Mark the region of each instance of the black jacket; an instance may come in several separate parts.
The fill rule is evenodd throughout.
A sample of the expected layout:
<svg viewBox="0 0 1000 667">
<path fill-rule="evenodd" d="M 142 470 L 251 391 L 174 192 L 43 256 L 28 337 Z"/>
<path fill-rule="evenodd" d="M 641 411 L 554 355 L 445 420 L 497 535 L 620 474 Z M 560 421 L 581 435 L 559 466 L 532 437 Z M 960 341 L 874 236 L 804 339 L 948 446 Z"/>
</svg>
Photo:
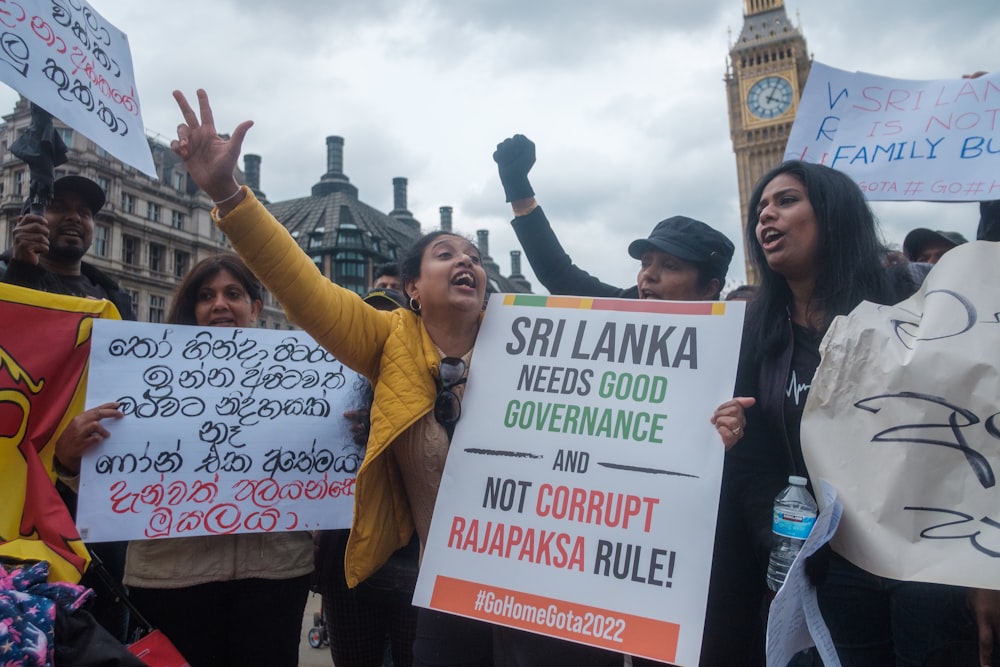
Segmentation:
<svg viewBox="0 0 1000 667">
<path fill-rule="evenodd" d="M 46 292 L 74 296 L 67 291 L 64 284 L 53 274 L 42 267 L 29 264 L 13 259 L 12 251 L 8 250 L 0 255 L 0 282 L 11 284 Z M 86 262 L 81 262 L 81 273 L 104 291 L 107 299 L 115 305 L 123 320 L 137 320 L 131 297 L 111 278 L 96 267 Z"/>
<path fill-rule="evenodd" d="M 754 345 L 755 336 L 744 331 L 735 395 L 756 397 L 756 405 L 746 411 L 747 421 L 744 438 L 727 454 L 727 489 L 723 498 L 734 504 L 732 510 L 742 513 L 746 529 L 751 538 L 760 576 L 764 577 L 772 543 L 772 514 L 774 497 L 788 484 L 789 475 L 808 476 L 800 446 L 794 447 L 785 425 L 785 392 L 790 378 L 795 342 L 790 316 L 781 324 L 785 329 L 785 342 L 781 349 L 763 355 Z M 886 273 L 885 293 L 876 301 L 885 304 L 896 303 L 907 298 L 917 290 L 931 267 L 925 264 L 913 263 L 890 267 Z"/>
<path fill-rule="evenodd" d="M 533 271 L 540 282 L 551 294 L 579 296 L 623 298 L 638 298 L 638 288 L 634 285 L 629 288 L 621 288 L 604 283 L 575 265 L 560 243 L 552 229 L 540 205 L 527 215 L 515 218 L 511 223 Z"/>
</svg>

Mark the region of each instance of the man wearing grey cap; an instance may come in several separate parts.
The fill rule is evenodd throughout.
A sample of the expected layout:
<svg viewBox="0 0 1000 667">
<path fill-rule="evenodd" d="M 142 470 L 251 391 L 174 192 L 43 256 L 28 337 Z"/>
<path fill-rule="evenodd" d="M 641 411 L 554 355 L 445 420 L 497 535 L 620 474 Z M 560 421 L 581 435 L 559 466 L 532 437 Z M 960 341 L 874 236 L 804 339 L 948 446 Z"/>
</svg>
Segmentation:
<svg viewBox="0 0 1000 667">
<path fill-rule="evenodd" d="M 112 278 L 83 260 L 93 241 L 95 216 L 105 203 L 105 194 L 96 182 L 79 175 L 69 175 L 57 179 L 53 184 L 53 197 L 46 207 L 43 216 L 26 213 L 19 218 L 13 230 L 13 248 L 0 255 L 0 281 L 51 293 L 111 300 L 118 309 L 122 319 L 135 320 L 131 299 Z"/>
<path fill-rule="evenodd" d="M 964 236 L 956 232 L 937 230 L 932 230 L 925 228 L 918 228 L 909 232 L 905 238 L 903 245 L 904 253 L 911 262 L 918 262 L 936 264 L 946 252 L 957 246 L 967 242 Z"/>
<path fill-rule="evenodd" d="M 522 135 L 515 135 L 498 145 L 494 158 L 498 165 L 501 181 L 515 215 L 512 225 L 535 275 L 552 294 L 689 301 L 718 299 L 734 252 L 734 245 L 725 235 L 700 221 L 682 216 L 673 216 L 657 223 L 648 238 L 635 240 L 628 247 L 629 255 L 641 262 L 635 286 L 624 288 L 608 285 L 576 266 L 560 244 L 541 208 L 537 204 L 527 176 L 535 158 L 534 144 Z"/>
</svg>

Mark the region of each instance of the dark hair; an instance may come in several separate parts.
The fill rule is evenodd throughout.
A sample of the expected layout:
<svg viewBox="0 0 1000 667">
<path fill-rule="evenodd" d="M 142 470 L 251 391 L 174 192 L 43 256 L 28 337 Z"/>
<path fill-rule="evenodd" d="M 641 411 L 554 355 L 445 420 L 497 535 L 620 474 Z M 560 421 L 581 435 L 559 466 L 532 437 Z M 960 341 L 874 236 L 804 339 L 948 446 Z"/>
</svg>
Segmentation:
<svg viewBox="0 0 1000 667">
<path fill-rule="evenodd" d="M 204 284 L 224 270 L 228 272 L 238 279 L 246 291 L 252 303 L 263 300 L 263 288 L 257 279 L 239 256 L 231 252 L 221 252 L 200 261 L 188 272 L 177 289 L 167 319 L 167 323 L 182 324 L 197 324 L 195 310 L 199 291 Z"/>
<path fill-rule="evenodd" d="M 744 284 L 734 288 L 728 292 L 725 298 L 727 301 L 740 299 L 743 300 L 750 300 L 756 293 L 758 289 L 756 285 Z"/>
<path fill-rule="evenodd" d="M 398 262 L 388 262 L 386 263 L 380 264 L 374 267 L 373 272 L 373 280 L 377 280 L 381 276 L 400 277 L 400 268 Z"/>
<path fill-rule="evenodd" d="M 452 232 L 441 230 L 436 230 L 426 234 L 418 239 L 412 244 L 399 264 L 400 268 L 400 276 L 405 296 L 410 297 L 406 287 L 410 281 L 419 278 L 424 251 L 438 238 L 444 236 L 454 237 L 472 243 L 468 239 Z"/>
<path fill-rule="evenodd" d="M 697 274 L 697 285 L 699 289 L 706 288 L 713 279 L 716 279 L 718 283 L 718 288 L 712 296 L 711 300 L 718 300 L 721 294 L 725 279 L 724 273 L 720 278 L 718 267 L 706 262 L 690 262 L 696 268 Z"/>
<path fill-rule="evenodd" d="M 776 351 L 786 343 L 788 311 L 791 304 L 791 295 L 786 279 L 769 267 L 756 234 L 758 207 L 765 187 L 777 176 L 787 174 L 797 179 L 805 188 L 817 221 L 819 240 L 816 262 L 818 273 L 814 291 L 823 313 L 822 327 L 824 332 L 836 316 L 848 313 L 864 299 L 881 303 L 894 298 L 882 266 L 883 243 L 876 220 L 857 184 L 843 173 L 826 166 L 798 161 L 788 161 L 766 174 L 757 184 L 749 202 L 745 235 L 749 258 L 760 279 L 759 288 L 751 304 L 746 331 L 755 339 L 758 354 L 763 356 Z"/>
</svg>

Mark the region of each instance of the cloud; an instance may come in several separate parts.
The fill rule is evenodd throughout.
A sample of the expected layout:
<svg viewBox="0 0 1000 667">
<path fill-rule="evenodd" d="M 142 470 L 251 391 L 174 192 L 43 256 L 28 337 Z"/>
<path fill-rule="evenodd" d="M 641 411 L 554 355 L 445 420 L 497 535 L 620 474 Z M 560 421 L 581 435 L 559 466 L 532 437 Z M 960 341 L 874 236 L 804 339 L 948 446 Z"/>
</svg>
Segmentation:
<svg viewBox="0 0 1000 667">
<path fill-rule="evenodd" d="M 538 143 L 538 162 L 531 174 L 539 198 L 567 249 L 582 267 L 611 283 L 626 286 L 635 280 L 636 262 L 626 255 L 627 242 L 646 235 L 658 219 L 682 213 L 717 226 L 737 243 L 731 274 L 742 280 L 743 263 L 736 176 L 723 79 L 730 42 L 742 27 L 743 0 L 621 0 L 612 4 L 603 0 L 368 0 L 364 2 L 229 0 L 149 0 L 94 0 L 95 9 L 129 35 L 146 128 L 169 140 L 180 118 L 169 92 L 177 87 L 192 97 L 197 87 L 208 89 L 223 132 L 249 117 L 256 121 L 244 149 L 262 156 L 261 186 L 272 202 L 305 196 L 326 170 L 326 136 L 345 138 L 344 168 L 363 201 L 385 212 L 392 208 L 392 177 L 409 178 L 409 208 L 428 230 L 438 225 L 440 205 L 453 206 L 455 229 L 471 235 L 488 228 L 491 254 L 506 271 L 510 250 L 518 248 L 491 155 L 499 140 L 522 132 Z M 1000 29 L 995 0 L 942 4 L 934 0 L 787 2 L 788 17 L 801 25 L 814 58 L 835 67 L 904 78 L 947 78 L 992 67 L 993 42 Z M 972 238 L 978 216 L 975 204 L 876 204 L 888 240 L 898 243 L 915 226 L 955 229 Z M 0 93 L 0 105 L 12 110 L 17 95 Z"/>
</svg>

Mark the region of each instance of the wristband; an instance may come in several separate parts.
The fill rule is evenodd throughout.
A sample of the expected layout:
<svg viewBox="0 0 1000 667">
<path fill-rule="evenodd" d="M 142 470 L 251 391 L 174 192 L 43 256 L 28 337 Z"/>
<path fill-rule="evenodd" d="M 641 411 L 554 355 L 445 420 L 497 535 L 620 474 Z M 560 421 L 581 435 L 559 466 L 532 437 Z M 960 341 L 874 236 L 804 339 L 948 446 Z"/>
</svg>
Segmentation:
<svg viewBox="0 0 1000 667">
<path fill-rule="evenodd" d="M 218 206 L 234 199 L 242 192 L 242 186 L 238 186 L 237 190 L 231 195 L 221 200 L 215 201 L 217 200 L 212 200 L 212 203 L 216 206 Z"/>
</svg>

